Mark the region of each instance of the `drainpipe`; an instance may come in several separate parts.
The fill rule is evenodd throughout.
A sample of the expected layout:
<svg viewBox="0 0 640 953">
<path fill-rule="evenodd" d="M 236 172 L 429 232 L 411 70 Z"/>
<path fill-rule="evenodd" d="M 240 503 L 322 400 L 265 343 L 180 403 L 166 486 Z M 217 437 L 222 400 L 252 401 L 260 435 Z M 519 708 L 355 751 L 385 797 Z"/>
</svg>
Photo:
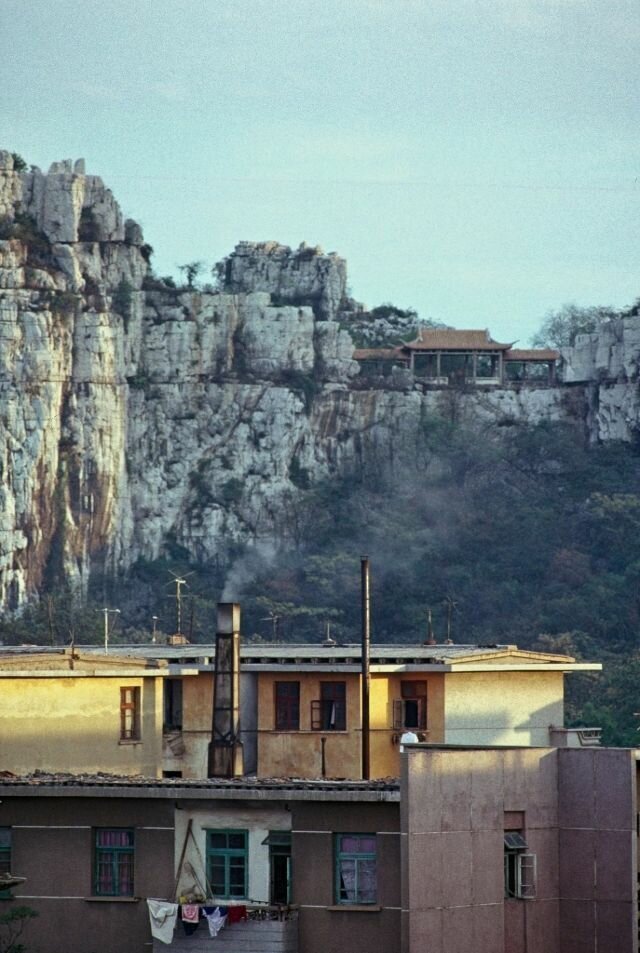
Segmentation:
<svg viewBox="0 0 640 953">
<path fill-rule="evenodd" d="M 361 701 L 362 713 L 362 777 L 365 781 L 370 779 L 370 629 L 370 570 L 368 557 L 362 557 L 361 562 L 361 591 L 362 613 L 362 641 L 361 656 L 362 674 L 361 678 L 362 686 L 362 697 Z"/>
</svg>

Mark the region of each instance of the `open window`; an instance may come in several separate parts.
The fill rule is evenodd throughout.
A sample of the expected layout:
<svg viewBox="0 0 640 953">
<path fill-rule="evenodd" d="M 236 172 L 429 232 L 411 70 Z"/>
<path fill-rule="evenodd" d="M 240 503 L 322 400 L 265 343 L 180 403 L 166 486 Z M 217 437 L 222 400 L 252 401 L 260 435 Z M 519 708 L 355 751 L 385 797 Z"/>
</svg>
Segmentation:
<svg viewBox="0 0 640 953">
<path fill-rule="evenodd" d="M 271 831 L 261 844 L 268 845 L 269 851 L 270 886 L 270 903 L 276 905 L 288 905 L 291 901 L 291 831 Z"/>
<path fill-rule="evenodd" d="M 311 702 L 311 726 L 312 730 L 330 731 L 335 730 L 346 730 L 346 683 L 342 681 L 320 682 L 320 690 L 321 698 Z"/>
<path fill-rule="evenodd" d="M 504 872 L 505 894 L 506 898 L 529 900 L 536 899 L 536 855 L 530 852 L 526 841 L 521 831 L 504 831 Z"/>
<path fill-rule="evenodd" d="M 410 680 L 404 680 L 400 682 L 401 698 L 393 701 L 393 726 L 396 731 L 413 730 L 425 730 L 427 726 L 427 686 L 426 681 Z"/>
<path fill-rule="evenodd" d="M 164 708 L 163 729 L 164 733 L 182 730 L 183 722 L 183 684 L 181 678 L 168 678 L 164 680 Z"/>
</svg>

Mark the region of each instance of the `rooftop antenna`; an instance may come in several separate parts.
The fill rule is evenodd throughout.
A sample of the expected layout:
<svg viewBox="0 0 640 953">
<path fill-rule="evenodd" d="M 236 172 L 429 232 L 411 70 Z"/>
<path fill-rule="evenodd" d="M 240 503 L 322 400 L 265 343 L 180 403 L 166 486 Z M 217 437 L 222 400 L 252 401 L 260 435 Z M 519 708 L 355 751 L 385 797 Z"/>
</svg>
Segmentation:
<svg viewBox="0 0 640 953">
<path fill-rule="evenodd" d="M 447 608 L 447 636 L 445 644 L 454 644 L 451 638 L 452 615 L 454 611 L 457 611 L 458 604 L 451 596 L 447 596 L 444 602 Z"/>
<path fill-rule="evenodd" d="M 433 627 L 432 612 L 431 607 L 428 607 L 427 612 L 427 638 L 424 644 L 427 645 L 436 645 L 437 643 L 435 636 Z"/>
<path fill-rule="evenodd" d="M 280 621 L 280 616 L 276 613 L 270 610 L 266 617 L 262 617 L 259 621 L 270 621 L 272 624 L 272 638 L 274 642 L 277 641 L 278 635 L 278 629 Z"/>
<path fill-rule="evenodd" d="M 328 620 L 325 624 L 325 639 L 322 644 L 325 646 L 334 646 L 338 643 L 331 637 L 331 624 Z"/>
<path fill-rule="evenodd" d="M 157 643 L 157 625 L 159 618 L 157 615 L 152 615 L 152 643 L 155 644 Z"/>
<path fill-rule="evenodd" d="M 176 621 L 177 625 L 176 632 L 177 635 L 182 635 L 182 587 L 187 585 L 186 579 L 195 573 L 191 572 L 182 576 L 179 575 L 169 570 L 168 571 L 174 580 L 167 585 L 175 585 L 176 589 L 175 595 L 176 607 Z"/>
<path fill-rule="evenodd" d="M 120 609 L 111 609 L 104 607 L 103 609 L 95 610 L 104 614 L 104 650 L 105 654 L 108 654 L 109 637 L 109 614 L 120 614 Z"/>
</svg>

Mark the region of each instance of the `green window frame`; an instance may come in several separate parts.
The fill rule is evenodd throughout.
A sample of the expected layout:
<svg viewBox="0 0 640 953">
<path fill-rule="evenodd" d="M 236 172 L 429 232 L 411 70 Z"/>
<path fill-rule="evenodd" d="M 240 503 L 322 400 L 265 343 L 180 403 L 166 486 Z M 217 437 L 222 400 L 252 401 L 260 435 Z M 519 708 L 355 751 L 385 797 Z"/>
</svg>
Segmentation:
<svg viewBox="0 0 640 953">
<path fill-rule="evenodd" d="M 342 834 L 335 834 L 335 902 L 339 905 L 360 905 L 377 903 L 377 840 L 375 834 Z"/>
<path fill-rule="evenodd" d="M 0 827 L 0 874 L 11 874 L 11 858 L 12 836 L 12 831 L 10 827 Z M 11 892 L 9 888 L 0 890 L 0 899 L 4 899 L 11 898 Z"/>
<path fill-rule="evenodd" d="M 207 878 L 213 896 L 220 899 L 246 899 L 248 886 L 248 831 L 239 829 L 213 829 L 207 831 L 206 851 Z"/>
<path fill-rule="evenodd" d="M 93 896 L 133 896 L 134 884 L 134 857 L 135 837 L 133 829 L 111 828 L 97 828 L 94 832 L 94 873 Z"/>
</svg>

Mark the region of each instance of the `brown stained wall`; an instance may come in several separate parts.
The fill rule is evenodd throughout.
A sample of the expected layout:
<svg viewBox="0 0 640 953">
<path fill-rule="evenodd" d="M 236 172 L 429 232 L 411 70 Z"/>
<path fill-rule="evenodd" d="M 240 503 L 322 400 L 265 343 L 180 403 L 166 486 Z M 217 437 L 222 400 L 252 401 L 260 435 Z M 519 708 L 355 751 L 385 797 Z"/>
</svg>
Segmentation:
<svg viewBox="0 0 640 953">
<path fill-rule="evenodd" d="M 293 837 L 292 863 L 294 891 L 293 902 L 300 905 L 299 922 L 299 953 L 326 953 L 331 950 L 352 953 L 372 953 L 377 950 L 394 953 L 400 949 L 400 842 L 398 804 L 296 802 L 291 804 Z M 377 833 L 378 862 L 377 867 L 378 904 L 375 909 L 335 909 L 334 860 L 334 834 L 346 832 L 361 833 Z"/>
<path fill-rule="evenodd" d="M 137 897 L 170 897 L 173 889 L 173 855 L 174 851 L 173 802 L 136 799 L 96 798 L 37 798 L 4 796 L 0 808 L 0 825 L 12 827 L 12 869 L 15 874 L 27 877 L 26 883 L 14 890 L 14 900 L 0 900 L 0 914 L 20 904 L 36 910 L 39 916 L 28 924 L 24 939 L 26 949 L 38 953 L 144 953 L 151 941 L 146 903 L 116 900 L 91 900 L 92 882 L 93 828 L 98 827 L 135 827 L 135 892 Z"/>
<path fill-rule="evenodd" d="M 327 777 L 361 777 L 361 720 L 360 675 L 353 673 L 314 673 L 260 674 L 258 692 L 258 775 L 263 777 L 284 776 L 301 776 L 318 777 L 321 773 L 321 737 L 327 737 L 325 750 Z M 427 682 L 428 740 L 438 742 L 444 740 L 444 679 L 442 675 L 429 673 L 409 673 L 402 675 L 373 675 L 371 681 L 370 701 L 371 751 L 371 778 L 398 777 L 400 772 L 399 747 L 397 740 L 398 730 L 393 728 L 393 702 L 401 697 L 400 681 L 411 680 Z M 347 732 L 311 731 L 311 701 L 320 697 L 320 682 L 333 680 L 347 682 Z M 300 730 L 293 732 L 275 732 L 275 681 L 300 681 Z"/>
<path fill-rule="evenodd" d="M 560 787 L 559 800 L 560 888 L 561 893 L 560 934 L 563 953 L 593 953 L 612 950 L 616 953 L 634 953 L 637 949 L 637 899 L 636 764 L 632 752 L 621 749 L 567 749 L 558 749 Z"/>
<path fill-rule="evenodd" d="M 403 953 L 454 953 L 469 949 L 477 953 L 630 953 L 636 952 L 636 906 L 635 766 L 630 752 L 607 749 L 512 749 L 468 750 L 414 748 L 404 758 L 402 824 L 404 857 L 403 908 L 409 910 L 403 925 Z M 521 817 L 529 850 L 537 855 L 536 900 L 504 899 L 503 875 L 503 833 L 506 813 L 508 824 Z"/>
<path fill-rule="evenodd" d="M 361 777 L 360 697 L 359 676 L 352 673 L 300 673 L 289 674 L 265 673 L 259 676 L 258 697 L 258 777 L 321 777 L 321 738 L 326 737 L 326 773 L 328 777 Z M 321 681 L 345 681 L 347 698 L 346 719 L 347 731 L 311 731 L 311 702 L 320 698 L 320 685 Z M 287 732 L 275 730 L 275 681 L 300 681 L 300 730 Z"/>
</svg>

